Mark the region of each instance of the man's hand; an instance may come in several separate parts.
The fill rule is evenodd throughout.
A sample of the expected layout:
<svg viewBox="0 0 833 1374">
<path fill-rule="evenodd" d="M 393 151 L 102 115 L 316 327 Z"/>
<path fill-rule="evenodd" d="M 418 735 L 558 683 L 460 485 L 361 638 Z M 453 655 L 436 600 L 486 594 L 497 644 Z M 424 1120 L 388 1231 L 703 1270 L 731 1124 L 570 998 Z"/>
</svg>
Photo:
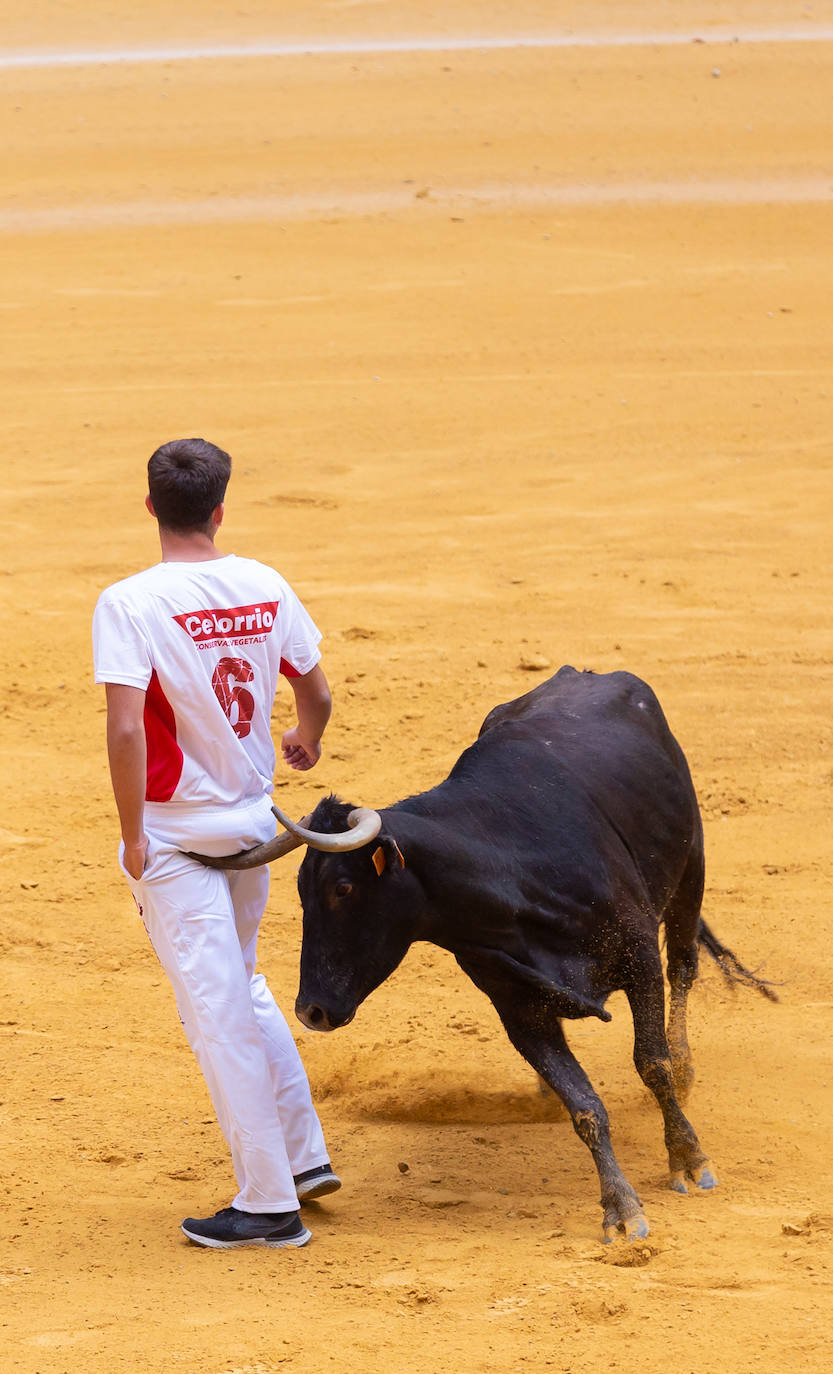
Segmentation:
<svg viewBox="0 0 833 1374">
<path fill-rule="evenodd" d="M 331 697 L 328 685 L 320 665 L 315 665 L 307 674 L 289 679 L 294 695 L 299 724 L 282 734 L 282 757 L 287 765 L 298 771 L 306 771 L 315 766 L 321 756 L 321 740 L 331 712 Z"/>
<path fill-rule="evenodd" d="M 124 867 L 134 880 L 138 880 L 142 877 L 146 863 L 148 844 L 147 836 L 144 836 L 141 841 L 129 845 L 125 843 L 123 859 Z"/>
<path fill-rule="evenodd" d="M 285 763 L 292 768 L 299 771 L 306 771 L 314 767 L 321 757 L 321 745 L 320 740 L 303 740 L 297 726 L 283 733 L 282 740 L 282 756 Z"/>
</svg>

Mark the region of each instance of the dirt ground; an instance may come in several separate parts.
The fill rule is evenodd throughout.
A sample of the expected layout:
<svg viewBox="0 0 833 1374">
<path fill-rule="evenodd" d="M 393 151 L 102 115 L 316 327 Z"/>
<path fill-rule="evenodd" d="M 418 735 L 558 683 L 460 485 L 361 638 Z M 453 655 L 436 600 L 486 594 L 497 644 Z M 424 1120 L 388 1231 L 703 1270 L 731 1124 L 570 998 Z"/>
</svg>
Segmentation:
<svg viewBox="0 0 833 1374">
<path fill-rule="evenodd" d="M 765 3 L 337 2 L 147 5 L 11 0 L 3 43 L 2 530 L 2 862 L 0 1367 L 16 1374 L 281 1374 L 639 1369 L 647 1374 L 820 1374 L 830 1368 L 833 1208 L 829 898 L 833 847 L 831 556 L 833 6 Z M 697 1079 L 689 1111 L 722 1181 L 715 1194 L 682 1198 L 667 1192 L 660 1118 L 632 1069 L 628 1009 L 614 996 L 612 1024 L 574 1022 L 570 1041 L 608 1104 L 618 1156 L 653 1222 L 649 1246 L 602 1248 L 597 1183 L 589 1155 L 507 1042 L 489 1005 L 444 953 L 418 946 L 346 1029 L 328 1037 L 296 1030 L 344 1190 L 308 1211 L 314 1242 L 299 1252 L 203 1252 L 180 1236 L 179 1220 L 227 1205 L 235 1187 L 223 1139 L 115 859 L 117 832 L 105 763 L 102 691 L 92 685 L 89 620 L 100 589 L 157 558 L 154 529 L 142 506 L 144 462 L 160 441 L 197 432 L 235 456 L 223 547 L 276 563 L 320 623 L 336 711 L 317 772 L 277 778 L 279 804 L 300 817 L 324 790 L 376 806 L 439 782 L 493 704 L 521 693 L 558 665 L 634 671 L 652 683 L 689 758 L 704 813 L 708 855 L 706 919 L 740 956 L 780 984 L 780 1005 L 726 988 L 708 965 L 690 1003 Z M 292 858 L 276 870 L 260 961 L 288 1015 L 297 989 L 300 913 Z M 16 53 L 98 53 L 145 49 L 147 61 L 11 62 Z M 177 57 L 169 50 L 271 46 L 271 55 Z"/>
</svg>

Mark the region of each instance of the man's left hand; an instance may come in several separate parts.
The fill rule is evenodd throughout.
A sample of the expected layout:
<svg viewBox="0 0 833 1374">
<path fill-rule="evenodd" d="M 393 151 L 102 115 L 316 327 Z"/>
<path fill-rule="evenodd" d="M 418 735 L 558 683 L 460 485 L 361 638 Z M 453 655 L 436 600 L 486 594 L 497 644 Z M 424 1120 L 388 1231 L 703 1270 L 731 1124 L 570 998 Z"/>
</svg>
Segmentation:
<svg viewBox="0 0 833 1374">
<path fill-rule="evenodd" d="M 147 857 L 148 841 L 146 836 L 139 842 L 125 845 L 123 859 L 124 866 L 131 877 L 138 881 L 143 875 Z"/>
</svg>

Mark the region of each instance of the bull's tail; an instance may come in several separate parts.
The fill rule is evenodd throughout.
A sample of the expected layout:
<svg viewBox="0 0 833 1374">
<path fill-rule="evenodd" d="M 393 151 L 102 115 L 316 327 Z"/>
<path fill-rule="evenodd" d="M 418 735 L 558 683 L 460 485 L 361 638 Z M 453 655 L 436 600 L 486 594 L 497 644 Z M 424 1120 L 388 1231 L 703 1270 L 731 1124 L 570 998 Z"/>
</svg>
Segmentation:
<svg viewBox="0 0 833 1374">
<path fill-rule="evenodd" d="M 738 983 L 756 990 L 770 1000 L 775 1002 L 779 1000 L 772 983 L 746 968 L 732 951 L 723 945 L 712 932 L 701 917 L 698 938 L 699 943 L 716 962 L 727 984 L 733 986 Z"/>
</svg>

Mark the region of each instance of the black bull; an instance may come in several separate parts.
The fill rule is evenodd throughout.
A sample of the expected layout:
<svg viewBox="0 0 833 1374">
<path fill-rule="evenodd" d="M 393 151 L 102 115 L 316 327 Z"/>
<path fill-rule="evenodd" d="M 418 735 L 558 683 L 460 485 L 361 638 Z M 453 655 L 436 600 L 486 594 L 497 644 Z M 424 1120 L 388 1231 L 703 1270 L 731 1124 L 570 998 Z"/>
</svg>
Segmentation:
<svg viewBox="0 0 833 1374">
<path fill-rule="evenodd" d="M 649 1231 L 642 1204 L 614 1158 L 606 1109 L 567 1044 L 562 1021 L 591 1015 L 609 1021 L 604 1002 L 614 990 L 624 990 L 633 1015 L 635 1067 L 662 1110 L 672 1189 L 714 1188 L 716 1177 L 681 1106 L 694 1077 L 686 1031 L 686 1000 L 697 975 L 700 943 L 718 960 L 725 974 L 774 995 L 709 932 L 700 915 L 704 876 L 702 824 L 688 766 L 650 687 L 624 671 L 599 676 L 567 667 L 523 697 L 494 709 L 444 782 L 431 790 L 383 809 L 380 836 L 352 852 L 331 854 L 308 849 L 298 874 L 304 930 L 296 1014 L 306 1026 L 328 1031 L 349 1023 L 361 1002 L 392 973 L 416 939 L 447 949 L 495 1007 L 513 1045 L 563 1101 L 600 1174 L 604 1236 L 643 1237 Z M 344 832 L 348 806 L 333 797 L 320 802 L 309 822 L 310 831 Z M 670 1001 L 667 1029 L 659 927 L 664 921 Z"/>
</svg>

